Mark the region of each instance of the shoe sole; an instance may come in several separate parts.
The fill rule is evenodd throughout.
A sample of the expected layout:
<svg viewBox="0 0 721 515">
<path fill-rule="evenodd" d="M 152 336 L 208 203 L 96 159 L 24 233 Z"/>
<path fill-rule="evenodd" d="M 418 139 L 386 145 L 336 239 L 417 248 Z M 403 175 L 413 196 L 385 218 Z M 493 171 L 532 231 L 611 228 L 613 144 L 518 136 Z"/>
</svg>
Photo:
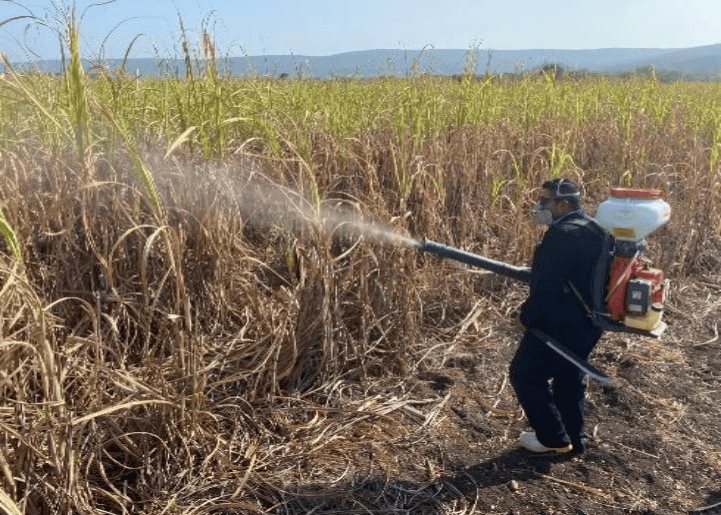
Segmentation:
<svg viewBox="0 0 721 515">
<path fill-rule="evenodd" d="M 547 456 L 564 455 L 573 454 L 574 448 L 570 445 L 565 448 L 550 448 L 545 451 L 537 451 L 521 446 L 521 449 L 538 456 Z"/>
</svg>

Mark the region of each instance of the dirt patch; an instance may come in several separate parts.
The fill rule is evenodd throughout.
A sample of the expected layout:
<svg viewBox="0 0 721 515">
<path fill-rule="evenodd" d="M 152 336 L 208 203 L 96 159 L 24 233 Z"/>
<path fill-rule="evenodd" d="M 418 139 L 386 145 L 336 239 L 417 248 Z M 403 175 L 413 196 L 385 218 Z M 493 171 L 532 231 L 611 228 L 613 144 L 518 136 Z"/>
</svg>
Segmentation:
<svg viewBox="0 0 721 515">
<path fill-rule="evenodd" d="M 539 458 L 517 448 L 516 437 L 528 427 L 507 381 L 507 368 L 520 334 L 502 315 L 478 329 L 464 330 L 461 336 L 425 356 L 412 374 L 386 378 L 363 391 L 398 400 L 397 408 L 325 445 L 324 458 L 300 466 L 303 480 L 288 480 L 277 513 L 414 513 L 593 514 L 631 513 L 644 514 L 713 513 L 721 511 L 721 472 L 721 365 L 718 329 L 721 307 L 715 284 L 687 283 L 684 295 L 672 296 L 667 315 L 669 327 L 662 340 L 606 333 L 590 360 L 615 378 L 611 385 L 589 384 L 587 411 L 588 452 L 581 456 Z"/>
</svg>

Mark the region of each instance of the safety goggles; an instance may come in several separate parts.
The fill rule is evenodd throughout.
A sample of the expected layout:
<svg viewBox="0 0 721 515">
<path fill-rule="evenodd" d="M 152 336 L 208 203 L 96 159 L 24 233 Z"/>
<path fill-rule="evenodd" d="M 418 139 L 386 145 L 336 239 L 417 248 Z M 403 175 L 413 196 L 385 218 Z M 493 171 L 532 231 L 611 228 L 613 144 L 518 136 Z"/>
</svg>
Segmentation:
<svg viewBox="0 0 721 515">
<path fill-rule="evenodd" d="M 561 188 L 563 184 L 572 184 L 570 180 L 565 179 L 561 179 L 556 185 L 555 191 L 550 199 L 556 200 L 560 200 L 562 199 L 580 197 L 580 192 L 566 193 L 562 193 Z"/>
</svg>

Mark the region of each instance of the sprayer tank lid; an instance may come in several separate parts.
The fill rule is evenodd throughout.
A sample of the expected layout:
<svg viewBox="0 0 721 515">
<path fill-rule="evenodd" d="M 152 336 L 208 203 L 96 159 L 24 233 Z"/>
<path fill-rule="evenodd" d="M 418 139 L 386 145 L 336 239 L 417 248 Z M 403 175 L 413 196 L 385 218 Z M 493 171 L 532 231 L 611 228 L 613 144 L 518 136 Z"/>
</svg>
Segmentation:
<svg viewBox="0 0 721 515">
<path fill-rule="evenodd" d="M 657 189 L 626 188 L 621 187 L 611 188 L 611 196 L 617 198 L 623 198 L 646 199 L 651 200 L 660 199 L 662 195 L 662 191 Z"/>
</svg>

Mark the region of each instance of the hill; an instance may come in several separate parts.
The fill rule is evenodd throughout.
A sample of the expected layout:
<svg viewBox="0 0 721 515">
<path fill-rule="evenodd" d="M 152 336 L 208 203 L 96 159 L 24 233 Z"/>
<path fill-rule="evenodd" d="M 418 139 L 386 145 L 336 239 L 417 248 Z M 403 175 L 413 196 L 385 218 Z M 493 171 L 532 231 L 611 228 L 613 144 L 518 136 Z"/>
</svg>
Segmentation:
<svg viewBox="0 0 721 515">
<path fill-rule="evenodd" d="M 533 70 L 552 63 L 561 65 L 568 70 L 581 70 L 603 73 L 626 73 L 653 67 L 658 71 L 670 72 L 695 78 L 714 79 L 721 76 L 721 43 L 699 47 L 663 49 L 657 48 L 613 48 L 572 50 L 552 49 L 506 50 L 480 49 L 471 50 L 453 49 L 398 50 L 388 49 L 367 50 L 342 53 L 326 56 L 290 55 L 275 55 L 227 57 L 219 61 L 223 71 L 236 76 L 258 75 L 324 78 L 336 76 L 375 77 L 384 75 L 403 76 L 413 72 L 446 75 L 458 74 L 466 70 L 469 62 L 475 63 L 474 73 L 510 73 Z M 124 63 L 127 71 L 144 76 L 151 76 L 167 73 L 184 73 L 183 59 L 133 58 Z M 34 68 L 50 73 L 60 73 L 63 64 L 58 60 L 46 60 L 33 63 L 21 63 L 17 65 L 20 69 Z M 101 63 L 114 69 L 123 66 L 123 60 L 111 59 Z M 88 67 L 95 63 L 87 62 Z"/>
</svg>

